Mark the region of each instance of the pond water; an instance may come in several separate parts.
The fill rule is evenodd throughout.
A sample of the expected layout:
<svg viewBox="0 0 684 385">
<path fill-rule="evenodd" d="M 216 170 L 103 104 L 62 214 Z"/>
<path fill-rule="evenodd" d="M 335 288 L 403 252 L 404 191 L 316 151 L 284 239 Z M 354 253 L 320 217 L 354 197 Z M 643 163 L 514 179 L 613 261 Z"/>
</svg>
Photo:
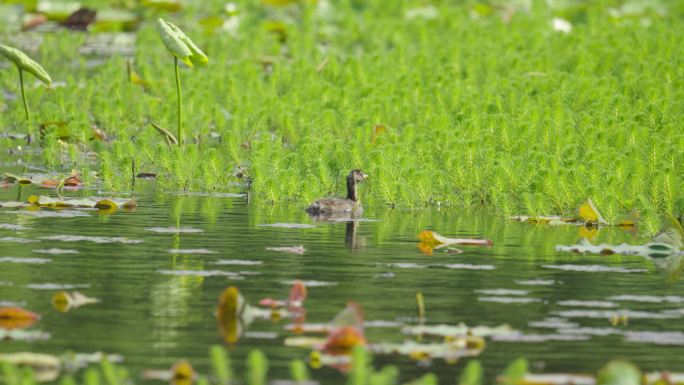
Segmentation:
<svg viewBox="0 0 684 385">
<path fill-rule="evenodd" d="M 488 339 L 486 348 L 480 356 L 490 379 L 514 358 L 527 357 L 535 371 L 569 371 L 594 372 L 612 358 L 628 358 L 644 369 L 684 369 L 684 321 L 684 287 L 679 279 L 678 261 L 659 262 L 636 256 L 585 256 L 554 251 L 557 244 L 575 244 L 580 238 L 578 227 L 535 226 L 473 212 L 434 209 L 402 210 L 368 206 L 364 217 L 373 221 L 320 223 L 310 221 L 299 204 L 269 206 L 249 203 L 246 197 L 189 195 L 161 191 L 151 182 L 140 182 L 135 193 L 139 207 L 104 215 L 92 210 L 80 210 L 80 216 L 47 216 L 23 209 L 0 209 L 0 300 L 4 305 L 16 303 L 43 316 L 31 329 L 49 333 L 50 338 L 34 342 L 0 341 L 0 352 L 28 351 L 60 354 L 66 351 L 87 352 L 102 351 L 122 355 L 131 370 L 168 368 L 176 359 L 187 358 L 202 372 L 208 370 L 208 346 L 223 342 L 216 323 L 215 310 L 220 293 L 229 285 L 236 285 L 252 305 L 264 297 L 285 298 L 293 279 L 306 281 L 309 296 L 306 302 L 307 322 L 327 322 L 352 299 L 363 306 L 367 323 L 366 336 L 370 342 L 411 340 L 401 332 L 400 323 L 415 323 L 417 290 L 424 293 L 428 325 L 465 323 L 471 326 L 508 324 L 520 334 Z M 230 351 L 239 372 L 250 349 L 262 348 L 272 362 L 271 378 L 287 378 L 289 359 L 308 359 L 310 350 L 284 346 L 286 321 L 256 320 L 247 327 L 247 332 Z M 421 252 L 416 235 L 427 228 L 448 236 L 492 239 L 493 247 L 461 246 L 461 255 L 436 249 L 431 257 Z M 407 357 L 376 356 L 376 365 L 397 364 L 407 379 L 432 370 L 452 384 L 467 360 L 450 365 L 436 359 L 427 369 Z M 50 303 L 54 293 L 69 286 L 102 302 L 62 313 L 55 311 Z M 638 242 L 633 233 L 615 228 L 602 229 L 594 242 Z M 312 371 L 315 378 L 341 383 L 345 378 L 333 368 Z M 306 248 L 302 255 L 272 251 L 265 248 L 302 245 Z M 627 325 L 612 326 L 611 314 L 629 314 Z M 0 190 L 0 201 L 16 200 L 17 188 Z M 306 224 L 300 228 L 262 226 L 279 223 Z M 17 263 L 16 258 L 46 258 L 29 263 Z M 188 270 L 210 271 L 205 276 L 187 275 Z M 185 228 L 183 233 L 167 233 L 164 228 Z M 48 191 L 28 188 L 23 195 Z M 124 244 L 108 237 L 124 237 Z"/>
</svg>

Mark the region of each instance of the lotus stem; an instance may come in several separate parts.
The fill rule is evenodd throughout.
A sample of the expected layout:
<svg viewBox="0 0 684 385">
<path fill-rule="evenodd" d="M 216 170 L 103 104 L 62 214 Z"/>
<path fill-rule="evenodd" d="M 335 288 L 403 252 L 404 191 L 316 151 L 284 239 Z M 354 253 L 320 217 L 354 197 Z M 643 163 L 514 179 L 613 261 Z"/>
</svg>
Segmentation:
<svg viewBox="0 0 684 385">
<path fill-rule="evenodd" d="M 21 68 L 18 68 L 19 74 L 21 93 L 23 103 L 26 115 L 26 119 L 30 122 L 30 114 L 28 104 L 26 99 L 25 92 L 23 76 L 23 72 Z"/>
<path fill-rule="evenodd" d="M 178 137 L 178 143 L 181 148 L 184 144 L 184 137 L 182 129 L 182 97 L 181 86 L 180 75 L 179 71 L 178 58 L 174 56 L 174 62 L 176 83 L 178 100 L 177 113 L 178 133 L 177 131 Z"/>
</svg>

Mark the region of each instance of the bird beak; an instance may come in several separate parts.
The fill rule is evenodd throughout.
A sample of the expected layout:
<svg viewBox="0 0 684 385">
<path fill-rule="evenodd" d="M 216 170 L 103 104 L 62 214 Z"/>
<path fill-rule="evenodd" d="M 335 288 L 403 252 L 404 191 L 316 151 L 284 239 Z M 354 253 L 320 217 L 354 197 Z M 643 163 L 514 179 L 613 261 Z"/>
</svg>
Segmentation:
<svg viewBox="0 0 684 385">
<path fill-rule="evenodd" d="M 364 173 L 362 173 L 362 177 L 363 179 L 367 179 L 368 177 L 368 175 Z"/>
</svg>

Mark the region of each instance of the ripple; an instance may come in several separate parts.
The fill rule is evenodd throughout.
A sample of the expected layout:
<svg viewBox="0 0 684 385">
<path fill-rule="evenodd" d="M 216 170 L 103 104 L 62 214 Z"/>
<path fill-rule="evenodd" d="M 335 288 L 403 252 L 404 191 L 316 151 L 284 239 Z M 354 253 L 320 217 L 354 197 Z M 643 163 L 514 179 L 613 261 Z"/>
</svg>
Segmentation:
<svg viewBox="0 0 684 385">
<path fill-rule="evenodd" d="M 40 242 L 39 240 L 26 238 L 12 237 L 0 237 L 0 242 L 15 243 L 19 243 L 23 244 L 28 243 L 33 243 Z"/>
<path fill-rule="evenodd" d="M 497 296 L 506 296 L 510 295 L 517 296 L 524 296 L 529 294 L 529 291 L 524 290 L 508 289 L 503 288 L 501 289 L 487 289 L 475 290 L 476 293 L 484 294 L 488 295 Z"/>
<path fill-rule="evenodd" d="M 542 267 L 550 269 L 555 269 L 567 271 L 588 272 L 604 272 L 627 273 L 642 273 L 648 271 L 645 269 L 631 269 L 620 267 L 612 267 L 601 265 L 543 265 Z"/>
<path fill-rule="evenodd" d="M 201 233 L 205 230 L 195 228 L 187 227 L 151 227 L 149 228 L 145 228 L 146 231 L 165 234 L 178 234 L 182 233 L 186 234 L 193 233 Z"/>
<path fill-rule="evenodd" d="M 40 249 L 32 250 L 33 252 L 38 253 L 55 255 L 72 254 L 76 254 L 80 253 L 77 250 L 67 249 L 51 248 L 49 249 Z"/>
<path fill-rule="evenodd" d="M 214 264 L 219 265 L 242 265 L 249 266 L 258 265 L 262 265 L 263 263 L 262 261 L 254 260 L 245 260 L 231 259 L 229 260 L 219 260 L 214 262 Z"/>
<path fill-rule="evenodd" d="M 560 302 L 559 300 L 558 305 L 562 306 L 575 307 L 582 307 L 603 308 L 614 308 L 619 307 L 617 303 L 606 301 L 596 301 L 574 300 L 565 300 Z"/>
<path fill-rule="evenodd" d="M 522 304 L 530 303 L 543 302 L 541 300 L 536 298 L 522 297 L 514 297 L 494 296 L 489 297 L 478 297 L 478 301 L 483 302 L 491 302 L 509 304 L 517 304 L 515 303 Z"/>
<path fill-rule="evenodd" d="M 270 227 L 279 228 L 298 229 L 302 229 L 315 228 L 316 226 L 310 224 L 294 223 L 275 223 L 271 224 L 258 224 L 255 226 L 260 227 Z"/>
<path fill-rule="evenodd" d="M 144 242 L 141 240 L 130 239 L 123 237 L 103 237 L 93 236 L 71 235 L 55 235 L 51 236 L 40 237 L 45 240 L 50 240 L 68 242 L 79 242 L 84 241 L 96 243 L 100 244 L 111 243 L 134 244 L 139 244 Z"/>
<path fill-rule="evenodd" d="M 26 257 L 28 258 L 20 257 L 0 257 L 0 263 L 4 263 L 27 264 L 43 264 L 51 262 L 51 259 L 43 258 L 34 258 Z"/>
<path fill-rule="evenodd" d="M 230 272 L 214 270 L 158 270 L 157 272 L 163 275 L 180 276 L 186 276 L 209 277 L 216 277 L 218 276 L 229 277 L 233 279 L 244 279 L 240 274 L 234 272 Z"/>
<path fill-rule="evenodd" d="M 615 301 L 635 302 L 656 303 L 675 303 L 677 304 L 684 303 L 684 297 L 678 296 L 662 296 L 640 295 L 620 295 L 616 296 L 612 296 L 607 299 Z"/>
<path fill-rule="evenodd" d="M 201 249 L 171 249 L 167 250 L 168 253 L 177 254 L 216 254 L 216 252 L 211 250 L 205 249 L 199 248 Z"/>
<path fill-rule="evenodd" d="M 0 223 L 0 230 L 5 230 L 18 231 L 27 230 L 30 228 L 20 225 L 10 224 L 4 223 Z"/>
<path fill-rule="evenodd" d="M 90 284 L 68 284 L 46 283 L 39 284 L 29 284 L 25 286 L 30 289 L 41 290 L 62 290 L 81 289 L 90 288 Z"/>
</svg>

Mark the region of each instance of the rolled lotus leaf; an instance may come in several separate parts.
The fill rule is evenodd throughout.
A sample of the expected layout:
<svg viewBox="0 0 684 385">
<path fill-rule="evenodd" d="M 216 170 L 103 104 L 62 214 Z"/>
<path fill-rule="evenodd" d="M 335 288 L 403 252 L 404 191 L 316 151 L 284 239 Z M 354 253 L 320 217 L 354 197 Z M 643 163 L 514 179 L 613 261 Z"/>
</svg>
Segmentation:
<svg viewBox="0 0 684 385">
<path fill-rule="evenodd" d="M 209 60 L 207 56 L 196 46 L 192 40 L 183 33 L 178 27 L 171 23 L 159 18 L 157 21 L 157 29 L 163 42 L 168 50 L 175 56 L 185 62 L 190 68 L 195 64 L 205 65 Z"/>
<path fill-rule="evenodd" d="M 39 79 L 48 86 L 52 83 L 51 77 L 49 75 L 37 62 L 30 58 L 23 52 L 15 48 L 0 44 L 0 53 L 15 64 L 20 69 L 29 72 Z"/>
</svg>

